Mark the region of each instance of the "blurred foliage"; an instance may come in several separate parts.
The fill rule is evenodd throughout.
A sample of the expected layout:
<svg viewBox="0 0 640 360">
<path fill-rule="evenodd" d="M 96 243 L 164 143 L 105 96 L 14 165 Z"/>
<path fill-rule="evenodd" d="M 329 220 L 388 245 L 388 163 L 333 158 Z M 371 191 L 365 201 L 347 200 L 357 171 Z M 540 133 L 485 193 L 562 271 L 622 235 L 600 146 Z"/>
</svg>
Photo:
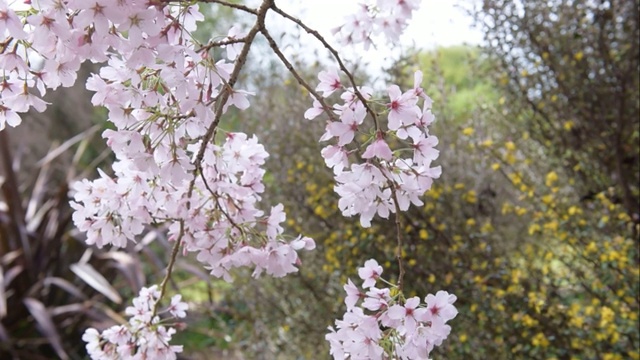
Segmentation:
<svg viewBox="0 0 640 360">
<path fill-rule="evenodd" d="M 572 185 L 584 200 L 592 200 L 595 195 L 612 187 L 616 201 L 622 204 L 629 215 L 638 220 L 640 195 L 640 154 L 637 149 L 640 138 L 640 74 L 639 70 L 640 3 L 636 0 L 594 1 L 587 0 L 565 1 L 555 0 L 543 2 L 535 1 L 522 2 L 501 0 L 483 2 L 482 8 L 476 10 L 476 20 L 485 33 L 486 49 L 495 67 L 491 73 L 492 79 L 503 91 L 510 118 L 528 131 L 535 141 L 540 142 L 555 165 L 573 169 L 576 183 Z"/>
<path fill-rule="evenodd" d="M 87 326 L 102 327 L 121 319 L 114 310 L 122 309 L 123 301 L 145 284 L 140 261 L 135 253 L 88 249 L 78 234 L 74 234 L 71 219 L 72 210 L 68 201 L 69 185 L 84 168 L 81 164 L 98 128 L 94 127 L 53 148 L 35 167 L 38 172 L 21 175 L 32 180 L 19 182 L 20 163 L 10 150 L 11 143 L 8 131 L 0 132 L 0 162 L 3 171 L 0 179 L 0 311 L 0 358 L 63 359 L 79 359 L 85 356 L 84 344 L 79 340 Z M 62 168 L 67 169 L 63 176 L 58 176 Z M 73 159 L 66 164 L 67 157 Z"/>
</svg>

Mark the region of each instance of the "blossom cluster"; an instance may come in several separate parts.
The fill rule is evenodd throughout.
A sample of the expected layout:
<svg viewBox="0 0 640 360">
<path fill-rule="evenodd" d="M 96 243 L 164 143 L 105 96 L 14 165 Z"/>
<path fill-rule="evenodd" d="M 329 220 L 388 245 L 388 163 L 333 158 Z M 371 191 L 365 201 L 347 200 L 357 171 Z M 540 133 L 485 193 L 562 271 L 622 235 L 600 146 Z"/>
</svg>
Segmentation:
<svg viewBox="0 0 640 360">
<path fill-rule="evenodd" d="M 196 5 L 176 4 L 161 1 L 73 0 L 42 0 L 17 13 L 0 0 L 0 29 L 6 37 L 0 58 L 0 64 L 4 71 L 0 101 L 0 126 L 18 124 L 18 113 L 29 109 L 44 110 L 45 102 L 29 91 L 36 88 L 43 96 L 48 89 L 73 85 L 80 65 L 84 60 L 107 63 L 87 80 L 87 88 L 95 92 L 91 103 L 108 109 L 108 119 L 115 127 L 102 133 L 118 160 L 113 166 L 115 179 L 102 172 L 100 179 L 74 184 L 74 224 L 87 234 L 87 242 L 101 247 L 108 244 L 123 247 L 141 233 L 147 225 L 167 224 L 170 237 L 182 241 L 186 250 L 197 253 L 197 257 L 215 275 L 230 280 L 229 269 L 239 266 L 254 266 L 256 276 L 263 272 L 276 276 L 294 272 L 299 261 L 296 250 L 314 248 L 312 239 L 300 237 L 290 241 L 284 239 L 280 225 L 286 218 L 281 205 L 275 206 L 269 216 L 258 208 L 264 171 L 261 167 L 268 155 L 255 137 L 240 133 L 226 133 L 220 146 L 201 140 L 208 130 L 216 128 L 218 118 L 232 105 L 240 109 L 247 109 L 249 92 L 232 89 L 229 83 L 236 64 L 222 60 L 215 62 L 204 47 L 195 43 L 190 34 L 203 17 Z M 227 58 L 234 61 L 242 41 L 238 31 L 232 29 L 227 48 Z"/>
<path fill-rule="evenodd" d="M 363 280 L 362 291 L 349 279 L 344 288 L 347 294 L 345 301 L 347 310 L 342 319 L 335 322 L 336 328 L 330 327 L 326 338 L 331 347 L 331 354 L 334 359 L 401 359 L 405 360 L 420 359 L 428 359 L 433 348 L 440 345 L 449 335 L 451 327 L 446 323 L 457 315 L 457 310 L 453 304 L 457 297 L 445 291 L 438 291 L 436 295 L 430 294 L 425 297 L 423 304 L 418 296 L 406 299 L 394 288 L 378 288 L 374 286 L 379 280 L 389 284 L 380 277 L 384 269 L 373 259 L 365 262 L 365 266 L 358 270 L 358 275 Z"/>
<path fill-rule="evenodd" d="M 133 305 L 125 310 L 127 315 L 131 316 L 128 323 L 123 325 L 116 325 L 106 329 L 101 333 L 93 328 L 87 329 L 82 338 L 86 343 L 87 352 L 92 359 L 108 360 L 113 359 L 145 359 L 172 360 L 177 358 L 176 353 L 182 352 L 182 346 L 168 344 L 177 330 L 171 326 L 182 326 L 174 321 L 186 316 L 187 304 L 181 301 L 181 295 L 174 295 L 168 308 L 158 313 L 168 313 L 169 317 L 162 320 L 155 312 L 160 295 L 157 284 L 147 288 L 141 288 L 138 297 L 133 299 Z"/>
<path fill-rule="evenodd" d="M 92 181 L 86 180 L 74 184 L 74 200 L 71 204 L 75 210 L 73 217 L 76 226 L 87 233 L 87 243 L 101 247 L 107 244 L 122 247 L 144 231 L 144 225 L 162 221 L 167 222 L 169 235 L 173 238 L 181 237 L 185 250 L 197 254 L 197 259 L 205 265 L 213 275 L 232 281 L 229 272 L 233 267 L 255 266 L 254 277 L 264 272 L 278 278 L 297 270 L 299 259 L 296 251 L 302 249 L 312 250 L 315 246 L 314 240 L 300 236 L 290 241 L 285 241 L 281 224 L 287 219 L 281 204 L 274 206 L 268 216 L 256 207 L 264 188 L 262 178 L 265 172 L 260 166 L 268 155 L 255 137 L 248 138 L 244 133 L 227 133 L 225 142 L 221 146 L 213 145 L 206 146 L 199 176 L 193 182 L 193 195 L 189 195 L 190 184 L 186 173 L 180 173 L 191 163 L 187 162 L 175 167 L 179 177 L 172 182 L 172 178 L 176 173 L 163 173 L 161 169 L 155 176 L 136 167 L 135 160 L 124 159 L 112 165 L 118 177 L 112 178 L 101 172 L 101 178 Z M 198 142 L 187 146 L 188 151 L 194 151 L 202 145 Z M 143 151 L 137 156 L 145 156 Z"/>
<path fill-rule="evenodd" d="M 358 4 L 358 11 L 347 16 L 344 24 L 334 29 L 333 32 L 336 36 L 341 44 L 345 45 L 363 43 L 365 49 L 368 49 L 374 43 L 372 37 L 380 34 L 384 35 L 389 43 L 396 43 L 408 24 L 413 12 L 419 8 L 420 0 L 378 0 L 363 2 Z"/>
<path fill-rule="evenodd" d="M 414 87 L 403 92 L 397 85 L 390 85 L 387 90 L 389 100 L 373 99 L 372 89 L 365 87 L 355 89 L 344 85 L 336 69 L 321 72 L 318 76 L 320 82 L 316 89 L 326 98 L 338 90 L 343 103 L 333 105 L 333 118 L 328 121 L 322 141 L 337 139 L 336 143 L 325 147 L 321 153 L 327 165 L 334 169 L 336 184 L 335 191 L 340 195 L 339 208 L 345 216 L 359 215 L 362 226 L 369 227 L 374 214 L 386 218 L 397 210 L 404 211 L 412 204 L 419 206 L 424 204 L 420 198 L 431 187 L 433 180 L 441 175 L 441 166 L 430 167 L 440 154 L 435 147 L 438 143 L 437 137 L 429 134 L 429 126 L 435 118 L 431 111 L 432 101 L 421 88 L 422 72 L 416 71 L 414 78 Z M 306 119 L 313 119 L 322 113 L 323 107 L 319 100 L 314 100 L 314 106 L 305 113 Z M 356 153 L 364 162 L 350 162 L 348 157 Z M 375 119 L 365 124 L 367 113 Z M 392 151 L 392 145 L 397 149 Z"/>
</svg>

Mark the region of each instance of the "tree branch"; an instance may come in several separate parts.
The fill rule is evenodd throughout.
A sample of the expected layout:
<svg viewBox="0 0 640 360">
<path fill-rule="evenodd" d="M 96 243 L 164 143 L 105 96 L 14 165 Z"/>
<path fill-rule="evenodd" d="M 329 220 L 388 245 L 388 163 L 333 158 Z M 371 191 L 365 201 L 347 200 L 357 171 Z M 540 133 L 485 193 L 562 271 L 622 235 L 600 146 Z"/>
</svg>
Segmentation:
<svg viewBox="0 0 640 360">
<path fill-rule="evenodd" d="M 310 28 L 301 21 L 278 8 L 274 5 L 272 5 L 272 9 L 283 17 L 293 22 L 299 26 L 322 43 L 325 48 L 331 53 L 336 60 L 340 68 L 340 70 L 346 74 L 354 90 L 355 95 L 362 103 L 365 107 L 367 111 L 372 117 L 374 121 L 376 130 L 380 130 L 376 113 L 369 107 L 366 100 L 358 88 L 355 80 L 352 74 L 346 67 L 338 53 L 317 31 Z"/>
</svg>

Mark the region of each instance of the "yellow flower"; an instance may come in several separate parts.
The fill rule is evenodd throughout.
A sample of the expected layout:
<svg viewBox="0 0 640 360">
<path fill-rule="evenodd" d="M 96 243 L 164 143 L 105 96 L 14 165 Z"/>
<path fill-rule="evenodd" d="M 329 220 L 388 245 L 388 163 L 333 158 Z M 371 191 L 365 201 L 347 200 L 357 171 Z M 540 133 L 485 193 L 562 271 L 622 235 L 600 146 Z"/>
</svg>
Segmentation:
<svg viewBox="0 0 640 360">
<path fill-rule="evenodd" d="M 529 327 L 533 327 L 538 325 L 538 321 L 531 317 L 527 314 L 526 314 L 522 317 L 522 321 L 525 326 Z"/>
<path fill-rule="evenodd" d="M 549 342 L 545 335 L 544 334 L 540 332 L 533 337 L 531 342 L 533 346 L 538 347 L 547 347 L 549 346 Z"/>
<path fill-rule="evenodd" d="M 464 200 L 469 203 L 474 204 L 477 202 L 477 196 L 475 191 L 473 190 L 471 190 L 467 192 L 463 197 Z"/>
<path fill-rule="evenodd" d="M 541 230 L 541 226 L 538 224 L 534 223 L 529 226 L 528 233 L 530 235 L 532 235 L 540 231 Z"/>
<path fill-rule="evenodd" d="M 463 343 L 467 341 L 467 335 L 465 333 L 462 333 L 461 335 L 460 333 L 459 340 L 462 344 Z"/>
<path fill-rule="evenodd" d="M 474 131 L 475 130 L 471 127 L 465 127 L 462 132 L 464 136 L 469 136 L 473 135 Z"/>
<path fill-rule="evenodd" d="M 575 123 L 571 120 L 567 121 L 566 120 L 563 124 L 563 127 L 565 131 L 569 131 L 573 128 L 574 124 Z"/>
<path fill-rule="evenodd" d="M 571 318 L 570 323 L 569 321 L 570 325 L 571 325 L 577 328 L 582 328 L 582 327 L 584 323 L 584 319 L 582 316 L 578 315 L 576 316 Z"/>
<path fill-rule="evenodd" d="M 494 228 L 490 221 L 488 221 L 484 223 L 481 229 L 481 232 L 486 234 L 491 232 L 495 229 Z"/>
<path fill-rule="evenodd" d="M 550 187 L 558 180 L 558 176 L 556 172 L 552 171 L 546 175 L 545 181 L 545 185 L 548 187 Z"/>
<path fill-rule="evenodd" d="M 614 320 L 615 316 L 615 314 L 613 310 L 606 306 L 603 306 L 601 310 L 601 314 L 600 327 L 605 327 Z"/>
<path fill-rule="evenodd" d="M 516 173 L 513 173 L 508 175 L 513 184 L 514 185 L 518 185 L 522 182 L 522 178 L 521 178 L 520 174 Z"/>
</svg>

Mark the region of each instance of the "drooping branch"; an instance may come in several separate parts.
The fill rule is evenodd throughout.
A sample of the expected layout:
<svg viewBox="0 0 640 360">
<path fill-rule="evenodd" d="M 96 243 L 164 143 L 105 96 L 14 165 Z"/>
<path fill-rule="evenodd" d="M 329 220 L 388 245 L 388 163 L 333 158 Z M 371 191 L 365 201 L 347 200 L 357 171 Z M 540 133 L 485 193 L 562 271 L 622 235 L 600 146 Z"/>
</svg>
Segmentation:
<svg viewBox="0 0 640 360">
<path fill-rule="evenodd" d="M 364 96 L 358 88 L 357 84 L 353 75 L 347 68 L 341 58 L 336 49 L 331 46 L 316 30 L 310 28 L 299 19 L 283 11 L 274 4 L 272 8 L 274 11 L 283 17 L 293 22 L 299 26 L 309 34 L 316 38 L 333 56 L 338 64 L 341 71 L 346 74 L 353 88 L 355 94 L 364 106 L 367 112 L 374 120 L 376 130 L 380 130 L 376 112 L 369 106 Z"/>
<path fill-rule="evenodd" d="M 298 73 L 279 48 L 277 44 L 273 38 L 269 33 L 265 27 L 261 32 L 268 42 L 271 48 L 285 66 L 290 73 L 291 73 L 301 86 L 302 86 L 320 103 L 328 116 L 333 120 L 337 120 L 335 115 L 332 109 L 326 102 L 322 96 L 317 93 Z"/>
<path fill-rule="evenodd" d="M 225 86 L 222 90 L 217 100 L 214 120 L 209 126 L 205 134 L 202 139 L 202 143 L 194 162 L 194 175 L 190 182 L 187 195 L 186 207 L 189 209 L 191 205 L 191 197 L 195 188 L 195 183 L 199 174 L 202 170 L 201 166 L 208 143 L 212 140 L 218 125 L 222 117 L 224 107 L 234 89 L 233 88 L 247 59 L 252 44 L 260 29 L 264 28 L 264 21 L 266 14 L 274 0 L 264 0 L 258 11 L 255 24 L 245 38 L 244 45 L 236 60 L 234 68 Z M 172 249 L 171 255 L 165 276 L 162 280 L 159 299 L 154 310 L 154 315 L 157 310 L 157 305 L 163 297 L 165 293 L 167 284 L 171 276 L 172 272 L 184 235 L 184 221 L 180 221 L 180 233 Z"/>
</svg>

